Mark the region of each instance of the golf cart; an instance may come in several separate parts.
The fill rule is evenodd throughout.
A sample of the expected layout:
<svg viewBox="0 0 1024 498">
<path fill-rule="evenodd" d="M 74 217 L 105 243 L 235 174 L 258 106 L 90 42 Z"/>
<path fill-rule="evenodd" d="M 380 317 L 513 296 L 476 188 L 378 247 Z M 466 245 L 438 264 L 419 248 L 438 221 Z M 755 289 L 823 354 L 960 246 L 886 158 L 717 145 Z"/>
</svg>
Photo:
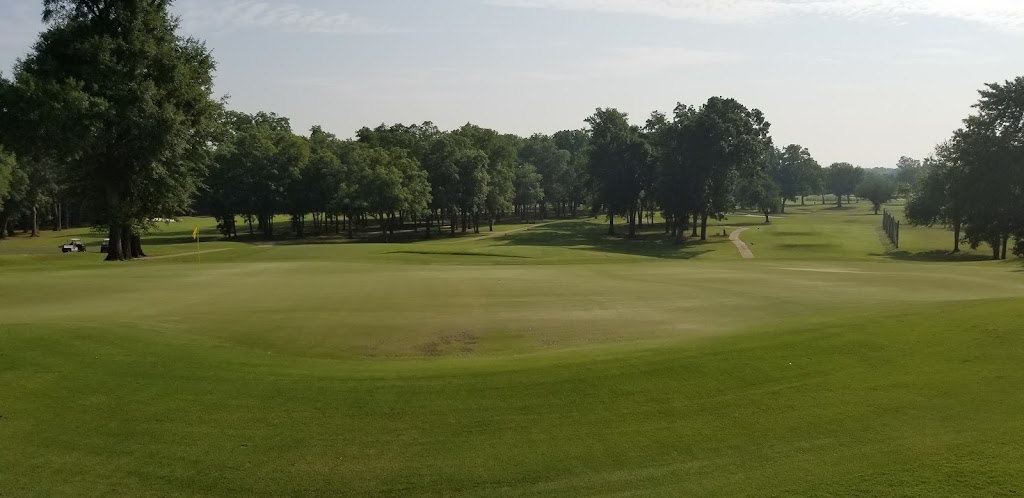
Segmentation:
<svg viewBox="0 0 1024 498">
<path fill-rule="evenodd" d="M 100 250 L 101 253 L 108 253 L 110 244 L 110 240 L 109 238 L 105 238 L 101 243 Z"/>
<path fill-rule="evenodd" d="M 60 246 L 63 253 L 78 252 L 86 252 L 86 247 L 82 240 L 77 238 L 68 240 L 68 242 Z"/>
</svg>

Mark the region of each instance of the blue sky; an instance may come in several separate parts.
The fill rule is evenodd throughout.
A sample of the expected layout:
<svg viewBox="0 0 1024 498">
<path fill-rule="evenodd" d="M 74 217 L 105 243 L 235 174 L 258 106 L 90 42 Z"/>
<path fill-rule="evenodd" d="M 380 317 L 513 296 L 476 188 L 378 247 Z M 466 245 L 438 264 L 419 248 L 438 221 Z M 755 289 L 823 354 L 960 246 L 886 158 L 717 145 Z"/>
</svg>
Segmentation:
<svg viewBox="0 0 1024 498">
<path fill-rule="evenodd" d="M 953 132 L 968 113 L 982 84 L 1024 75 L 1024 0 L 390 0 L 342 1 L 176 0 L 173 8 L 187 33 L 205 39 L 218 60 L 217 93 L 229 94 L 232 108 L 250 112 L 267 109 L 289 117 L 298 133 L 315 124 L 346 138 L 363 125 L 431 120 L 446 129 L 470 122 L 522 135 L 580 127 L 595 107 L 619 107 L 641 123 L 652 110 L 670 111 L 677 101 L 696 105 L 715 95 L 731 97 L 767 113 L 777 144 L 801 143 L 821 162 L 848 161 L 868 167 L 893 166 L 901 154 L 922 157 Z M 39 29 L 40 0 L 0 0 L 0 67 L 7 74 L 16 58 L 25 54 Z"/>
</svg>

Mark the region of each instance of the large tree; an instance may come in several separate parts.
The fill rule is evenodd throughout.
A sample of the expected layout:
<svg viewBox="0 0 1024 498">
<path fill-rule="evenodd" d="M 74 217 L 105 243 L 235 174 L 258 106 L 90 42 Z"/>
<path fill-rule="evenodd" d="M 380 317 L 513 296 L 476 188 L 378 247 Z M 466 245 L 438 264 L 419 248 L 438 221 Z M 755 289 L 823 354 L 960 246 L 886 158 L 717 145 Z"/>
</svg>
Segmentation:
<svg viewBox="0 0 1024 498">
<path fill-rule="evenodd" d="M 209 158 L 211 136 L 219 106 L 211 97 L 214 61 L 201 41 L 177 35 L 178 21 L 168 11 L 170 0 L 44 0 L 43 20 L 48 25 L 27 57 L 16 65 L 13 82 L 2 92 L 4 119 L 16 133 L 8 133 L 16 153 L 29 159 L 45 159 L 69 166 L 72 178 L 97 208 L 96 216 L 106 224 L 111 242 L 107 260 L 121 260 L 142 255 L 140 233 L 149 228 L 153 217 L 168 217 L 188 209 Z"/>
<path fill-rule="evenodd" d="M 772 145 L 769 136 L 770 125 L 759 110 L 747 108 L 735 100 L 713 97 L 697 112 L 693 125 L 693 178 L 697 202 L 697 214 L 700 218 L 700 240 L 707 240 L 707 218 L 721 219 L 734 208 L 735 182 L 742 176 L 752 176 L 763 161 L 765 155 Z"/>
</svg>

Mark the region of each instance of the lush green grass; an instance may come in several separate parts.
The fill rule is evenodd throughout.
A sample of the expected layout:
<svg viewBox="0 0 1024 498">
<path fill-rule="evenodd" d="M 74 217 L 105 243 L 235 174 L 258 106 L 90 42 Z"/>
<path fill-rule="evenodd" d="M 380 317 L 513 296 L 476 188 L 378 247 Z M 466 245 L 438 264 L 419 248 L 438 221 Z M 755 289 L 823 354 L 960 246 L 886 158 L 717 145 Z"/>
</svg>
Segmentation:
<svg viewBox="0 0 1024 498">
<path fill-rule="evenodd" d="M 0 243 L 0 495 L 444 495 L 851 495 L 997 495 L 1024 488 L 1024 426 L 1019 423 L 1022 408 L 1024 288 L 1019 262 L 919 261 L 915 255 L 946 249 L 946 232 L 935 228 L 905 231 L 906 254 L 885 246 L 865 204 L 847 211 L 798 206 L 766 227 L 757 218 L 736 216 L 715 225 L 717 234 L 742 225 L 758 259 L 744 261 L 725 236 L 679 248 L 650 226 L 638 242 L 607 236 L 600 220 L 500 227 L 497 233 L 400 244 L 353 243 L 326 237 L 313 244 L 206 242 L 200 265 L 188 236 L 197 222 L 212 236 L 209 220 L 186 220 L 148 240 L 150 254 L 173 257 L 110 265 L 97 254 L 37 254 L 68 233 Z"/>
</svg>

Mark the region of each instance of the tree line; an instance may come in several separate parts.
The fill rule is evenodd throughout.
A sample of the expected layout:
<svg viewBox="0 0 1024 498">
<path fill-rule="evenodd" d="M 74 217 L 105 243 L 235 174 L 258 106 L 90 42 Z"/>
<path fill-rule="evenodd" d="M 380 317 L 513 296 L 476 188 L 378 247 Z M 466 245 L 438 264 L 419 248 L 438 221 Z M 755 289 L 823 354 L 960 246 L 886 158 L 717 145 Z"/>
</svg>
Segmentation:
<svg viewBox="0 0 1024 498">
<path fill-rule="evenodd" d="M 937 146 L 933 155 L 924 161 L 906 208 L 906 217 L 912 224 L 920 226 L 946 226 L 953 232 L 953 252 L 959 252 L 961 244 L 967 243 L 973 250 L 985 243 L 992 250 L 992 259 L 1006 259 L 1012 242 L 1012 253 L 1024 258 L 1024 76 L 1013 80 L 985 85 L 975 106 L 976 113 L 965 119 L 964 124 L 949 140 Z"/>
</svg>

